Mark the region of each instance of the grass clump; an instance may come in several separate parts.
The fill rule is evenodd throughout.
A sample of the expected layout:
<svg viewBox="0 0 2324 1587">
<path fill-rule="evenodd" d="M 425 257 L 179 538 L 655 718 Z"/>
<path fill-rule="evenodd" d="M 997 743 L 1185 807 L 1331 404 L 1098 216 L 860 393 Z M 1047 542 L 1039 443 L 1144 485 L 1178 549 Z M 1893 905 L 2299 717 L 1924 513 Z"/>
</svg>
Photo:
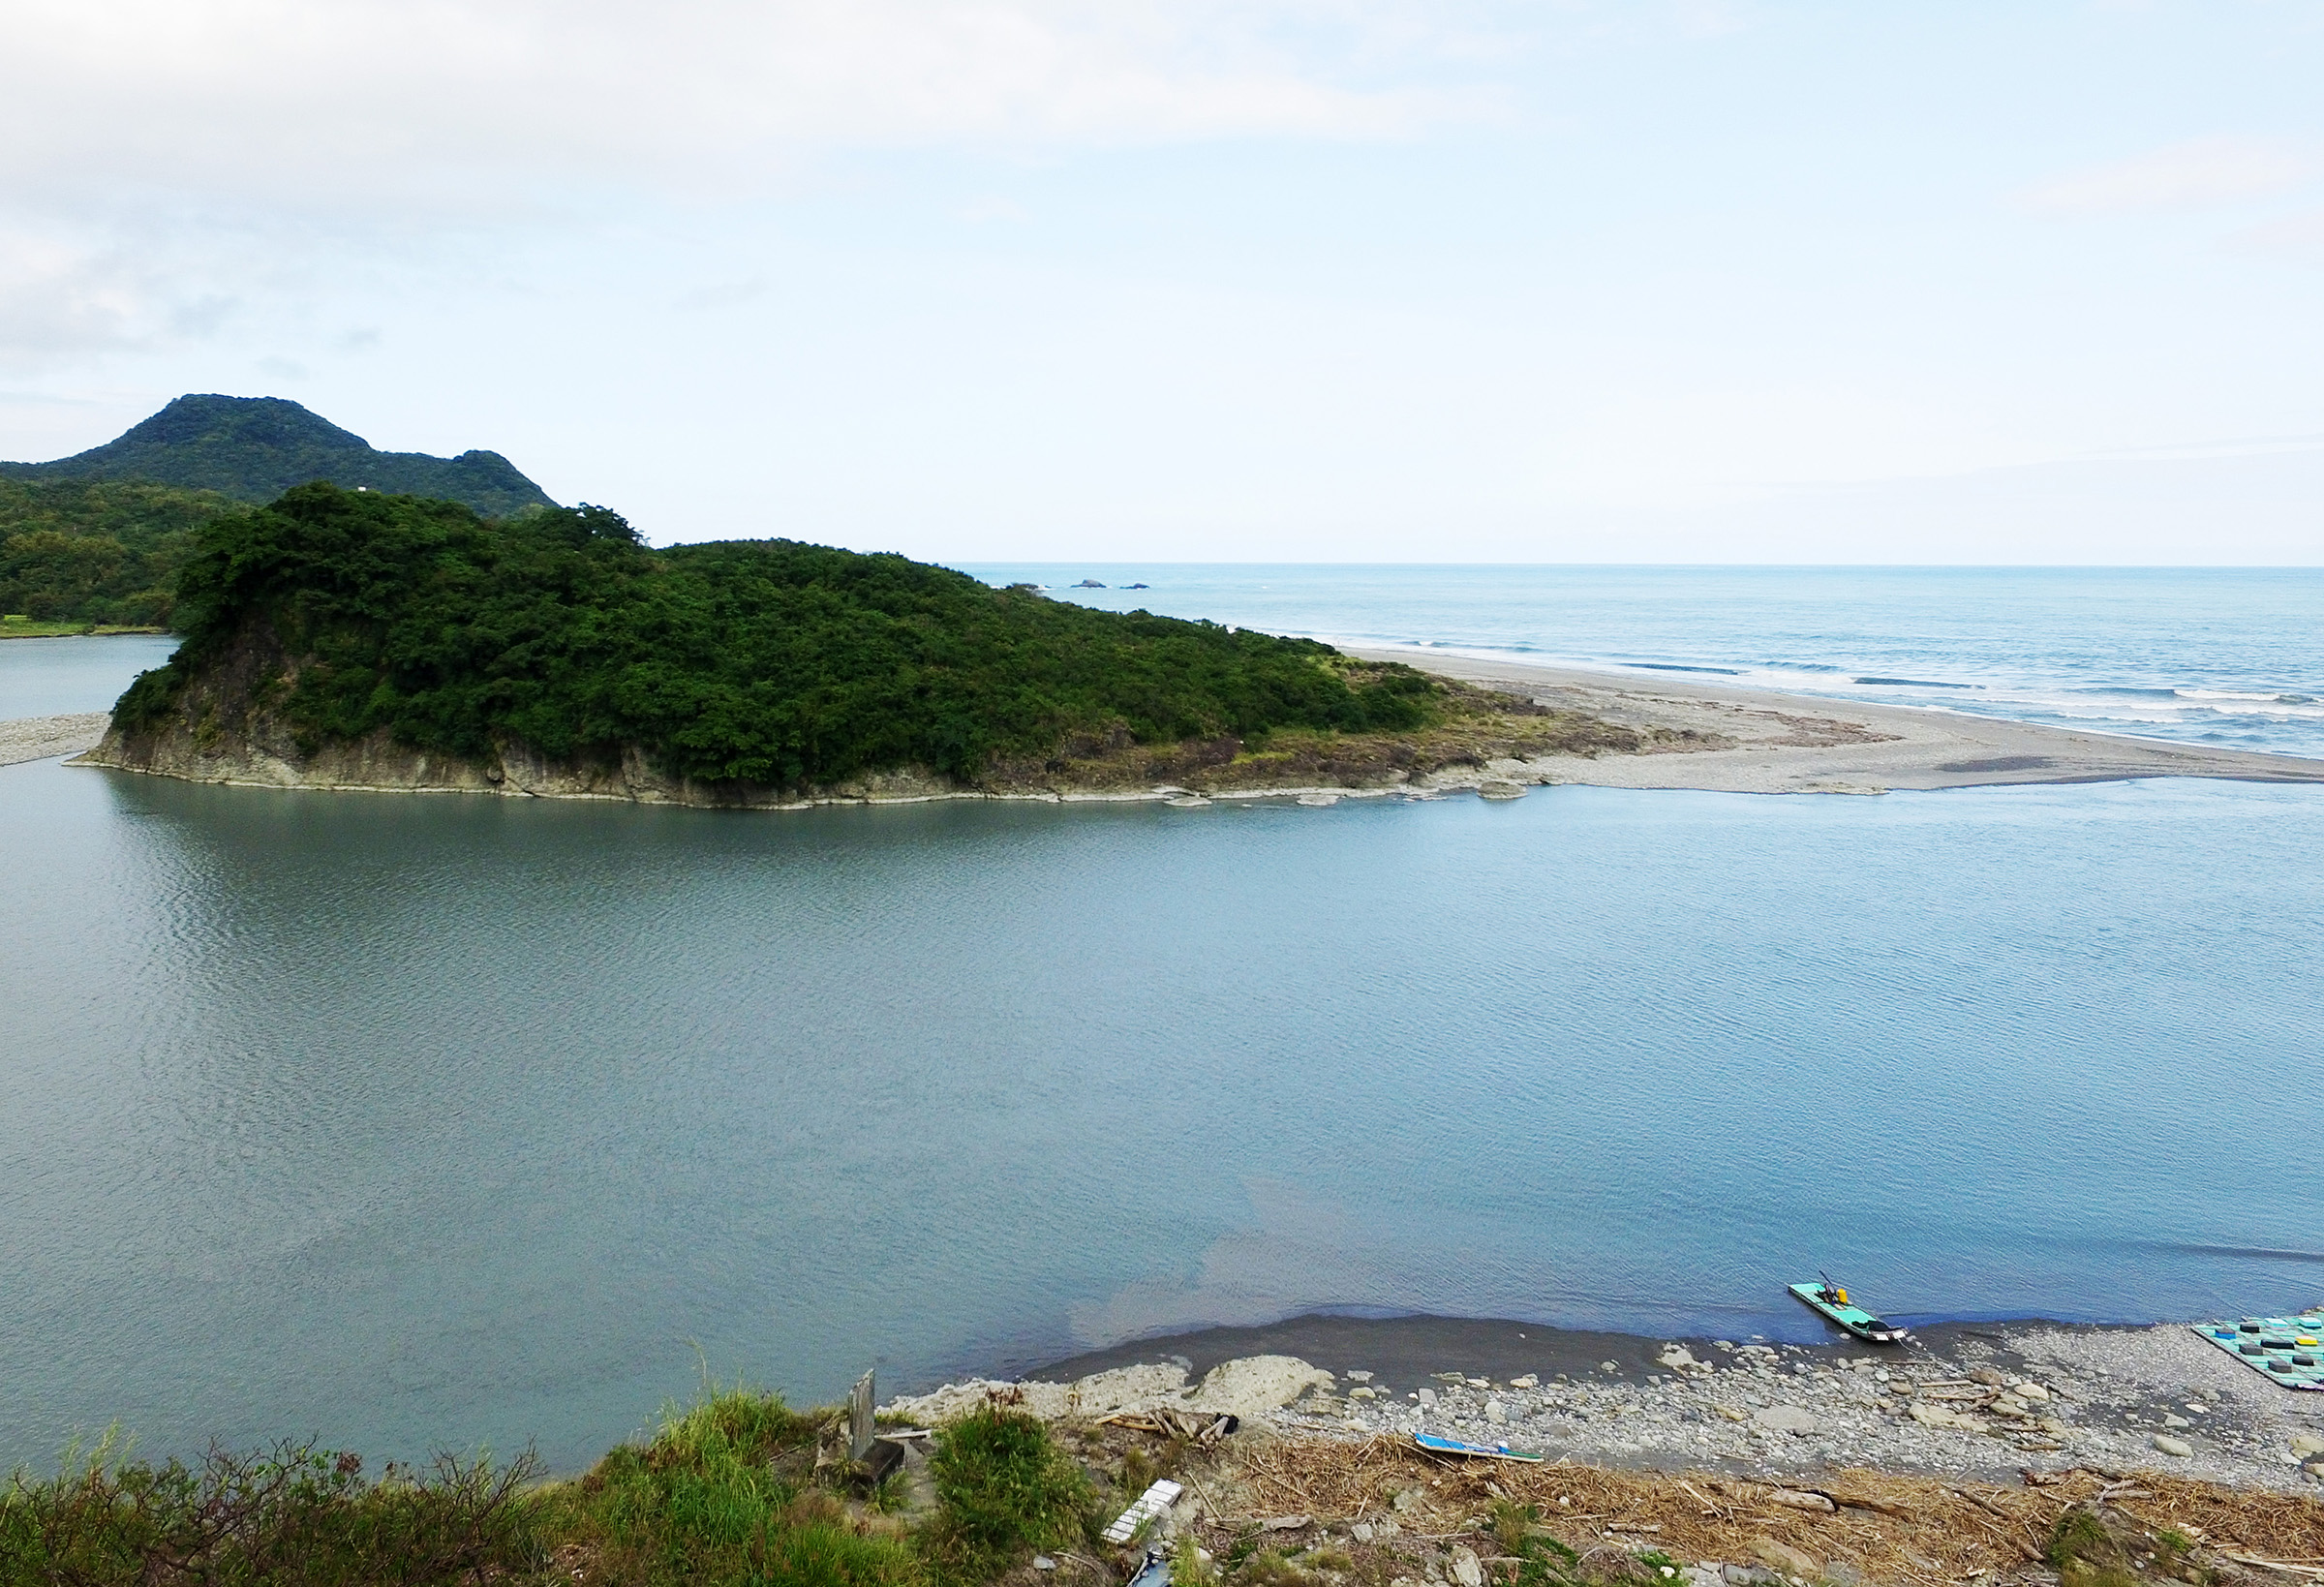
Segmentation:
<svg viewBox="0 0 2324 1587">
<path fill-rule="evenodd" d="M 813 1454 L 823 1422 L 786 1408 L 779 1396 L 739 1389 L 712 1390 L 691 1407 L 672 1411 L 650 1443 L 615 1450 L 578 1482 L 553 1492 L 544 1500 L 569 1547 L 591 1556 L 586 1574 L 594 1581 L 650 1587 L 686 1582 L 726 1587 L 916 1587 L 922 1575 L 913 1553 L 893 1539 L 866 1535 L 835 1494 L 811 1485 Z"/>
<path fill-rule="evenodd" d="M 525 1576 L 541 1567 L 545 1552 L 536 1512 L 523 1491 L 538 1471 L 531 1454 L 503 1466 L 443 1456 L 423 1470 L 390 1466 L 378 1481 L 364 1478 L 358 1457 L 294 1442 L 247 1455 L 215 1448 L 198 1464 L 133 1460 L 110 1433 L 92 1450 L 70 1453 L 54 1480 L 37 1480 L 18 1470 L 0 1492 L 0 1584 L 69 1583 L 76 1587 L 152 1587 L 292 1581 L 325 1587 L 356 1582 L 446 1583 Z"/>
<path fill-rule="evenodd" d="M 2044 1552 L 2045 1562 L 2058 1572 L 2063 1587 L 2133 1587 L 2144 1578 L 2166 1577 L 2199 1583 L 2208 1581 L 2212 1574 L 2190 1558 L 2194 1545 L 2188 1535 L 2168 1527 L 2151 1531 L 2122 1512 L 2086 1504 L 2070 1507 L 2058 1517 Z"/>
<path fill-rule="evenodd" d="M 1054 1442 L 1045 1423 L 1024 1412 L 993 1404 L 954 1422 L 940 1437 L 931 1460 L 939 1511 L 921 1539 L 924 1554 L 942 1581 L 990 1580 L 1034 1550 L 1056 1548 L 1086 1541 L 1096 1520 L 1093 1492 L 1085 1475 Z"/>
</svg>

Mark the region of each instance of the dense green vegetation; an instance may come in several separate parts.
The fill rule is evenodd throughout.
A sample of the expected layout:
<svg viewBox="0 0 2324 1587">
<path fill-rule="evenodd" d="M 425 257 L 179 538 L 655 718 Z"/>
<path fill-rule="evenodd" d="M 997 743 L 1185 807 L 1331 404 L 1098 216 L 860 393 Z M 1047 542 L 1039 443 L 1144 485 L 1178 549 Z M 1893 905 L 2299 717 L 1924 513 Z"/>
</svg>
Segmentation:
<svg viewBox="0 0 2324 1587">
<path fill-rule="evenodd" d="M 59 632 L 92 625 L 168 626 L 176 573 L 192 543 L 193 529 L 238 504 L 221 494 L 142 482 L 65 480 L 29 482 L 0 477 L 0 614 L 25 617 L 40 625 L 69 625 Z"/>
<path fill-rule="evenodd" d="M 1101 1513 L 1091 1484 L 1035 1419 L 992 1407 L 947 1427 L 934 1450 L 934 1510 L 907 1518 L 898 1478 L 874 1490 L 832 1454 L 842 1424 L 836 1412 L 794 1413 L 774 1396 L 730 1389 L 670 1414 L 651 1440 L 616 1449 L 579 1480 L 539 1485 L 530 1457 L 505 1465 L 450 1459 L 368 1480 L 358 1458 L 293 1445 L 252 1457 L 214 1451 L 199 1465 L 126 1459 L 111 1440 L 46 1480 L 18 1472 L 0 1491 L 0 1586 L 171 1587 L 180 1584 L 579 1582 L 597 1587 L 971 1587 L 1020 1564 L 1037 1547 L 1090 1546 Z"/>
<path fill-rule="evenodd" d="M 536 485 L 497 453 L 474 449 L 450 460 L 422 454 L 379 452 L 362 439 L 284 399 L 187 394 L 113 441 L 72 457 L 44 463 L 0 463 L 0 479 L 139 481 L 210 492 L 251 504 L 266 502 L 290 487 L 321 478 L 350 489 L 411 493 L 461 502 L 482 513 L 500 515 L 555 504 Z"/>
<path fill-rule="evenodd" d="M 511 740 L 560 759 L 608 758 L 635 745 L 667 772 L 702 780 L 793 787 L 912 765 L 973 780 L 1000 759 L 1197 739 L 1263 741 L 1271 730 L 1400 731 L 1432 720 L 1436 686 L 1409 668 L 1352 664 L 1326 646 L 1147 615 L 1105 613 L 906 560 L 771 539 L 649 549 L 618 515 L 599 508 L 551 509 L 492 522 L 454 503 L 356 494 L 317 483 L 200 528 L 177 580 L 175 619 L 187 640 L 170 666 L 139 679 L 115 710 L 125 727 L 159 721 L 194 679 L 244 647 L 271 641 L 296 668 L 294 684 L 269 705 L 310 745 L 387 730 L 403 744 L 486 762 Z"/>
</svg>

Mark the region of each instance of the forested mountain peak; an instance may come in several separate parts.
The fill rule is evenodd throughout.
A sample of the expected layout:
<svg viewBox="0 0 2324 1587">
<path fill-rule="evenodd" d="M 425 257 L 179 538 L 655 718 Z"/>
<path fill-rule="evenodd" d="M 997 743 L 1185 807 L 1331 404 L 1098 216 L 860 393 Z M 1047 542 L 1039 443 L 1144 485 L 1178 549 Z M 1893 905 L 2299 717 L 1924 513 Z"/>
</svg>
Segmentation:
<svg viewBox="0 0 2324 1587">
<path fill-rule="evenodd" d="M 188 393 L 112 441 L 69 458 L 38 463 L 0 463 L 0 476 L 31 480 L 136 480 L 213 492 L 252 504 L 269 502 L 290 487 L 321 479 L 342 486 L 456 501 L 491 517 L 531 507 L 556 504 L 538 486 L 497 452 L 472 449 L 453 458 L 376 450 L 368 442 L 288 399 Z"/>
</svg>

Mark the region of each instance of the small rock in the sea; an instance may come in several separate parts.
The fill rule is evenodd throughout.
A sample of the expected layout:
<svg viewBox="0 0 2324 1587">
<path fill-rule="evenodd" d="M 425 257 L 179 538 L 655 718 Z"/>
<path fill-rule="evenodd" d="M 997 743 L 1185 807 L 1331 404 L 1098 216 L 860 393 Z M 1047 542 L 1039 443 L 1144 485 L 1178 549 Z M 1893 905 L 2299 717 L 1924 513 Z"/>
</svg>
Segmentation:
<svg viewBox="0 0 2324 1587">
<path fill-rule="evenodd" d="M 1490 1388 L 1489 1380 L 1482 1378 L 1469 1378 L 1464 1380 L 1467 1388 L 1482 1389 Z"/>
<path fill-rule="evenodd" d="M 1368 1384 L 1375 1374 L 1369 1370 L 1363 1370 L 1350 1369 L 1343 1374 L 1349 1381 L 1360 1384 Z"/>
<path fill-rule="evenodd" d="M 1608 1373 L 1615 1373 L 1620 1370 L 1616 1362 L 1608 1360 L 1600 1363 L 1600 1370 Z"/>
<path fill-rule="evenodd" d="M 1525 797 L 1527 790 L 1523 785 L 1506 779 L 1491 779 L 1482 783 L 1478 790 L 1481 797 L 1487 800 L 1514 800 Z"/>
<path fill-rule="evenodd" d="M 1803 1435 L 1814 1431 L 1819 1423 L 1815 1415 L 1803 1407 L 1787 1404 L 1780 1404 L 1760 1408 L 1753 1413 L 1753 1421 L 1761 1428 Z"/>
<path fill-rule="evenodd" d="M 2158 1433 L 2152 1436 L 2150 1443 L 2159 1452 L 2181 1458 L 2190 1457 L 2194 1452 L 2192 1448 L 2186 1441 L 2165 1434 Z"/>
<path fill-rule="evenodd" d="M 1304 807 L 1328 808 L 1339 802 L 1340 794 L 1319 791 L 1311 791 L 1300 795 L 1297 802 Z"/>
</svg>

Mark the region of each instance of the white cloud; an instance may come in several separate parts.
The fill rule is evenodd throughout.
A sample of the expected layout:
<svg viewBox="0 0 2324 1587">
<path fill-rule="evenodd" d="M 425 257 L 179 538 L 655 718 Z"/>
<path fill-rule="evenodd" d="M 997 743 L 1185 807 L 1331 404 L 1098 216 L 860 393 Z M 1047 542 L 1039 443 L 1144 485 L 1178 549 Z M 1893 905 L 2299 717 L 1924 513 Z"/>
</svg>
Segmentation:
<svg viewBox="0 0 2324 1587">
<path fill-rule="evenodd" d="M 491 207 L 571 188 L 635 180 L 724 194 L 755 183 L 805 150 L 836 143 L 887 145 L 980 138 L 1034 142 L 1171 140 L 1250 135 L 1334 137 L 1389 137 L 1481 108 L 1477 95 L 1428 79 L 1432 66 L 1471 48 L 1470 35 L 1406 0 L 15 0 L 0 63 L 0 175 L 16 191 L 63 198 L 101 183 L 139 195 Z"/>
<path fill-rule="evenodd" d="M 1491 111 L 1492 92 L 1471 82 L 1483 34 L 1461 18 L 1487 0 L 13 0 L 0 77 L 0 365 L 142 349 L 214 328 L 236 300 L 279 323 L 309 296 L 413 260 L 485 255 L 510 226 L 633 213 L 636 198 L 734 201 L 762 196 L 827 149 L 984 143 L 1022 149 L 1255 137 L 1384 138 Z M 731 303 L 732 287 L 713 283 L 686 300 L 697 308 Z"/>
<path fill-rule="evenodd" d="M 2028 192 L 2024 200 L 2034 209 L 2066 214 L 2103 214 L 2139 210 L 2193 207 L 2262 198 L 2307 181 L 2319 168 L 2316 160 L 2307 151 L 2280 139 L 2251 137 L 2215 136 L 2175 143 L 2133 158 L 2070 173 Z"/>
</svg>

